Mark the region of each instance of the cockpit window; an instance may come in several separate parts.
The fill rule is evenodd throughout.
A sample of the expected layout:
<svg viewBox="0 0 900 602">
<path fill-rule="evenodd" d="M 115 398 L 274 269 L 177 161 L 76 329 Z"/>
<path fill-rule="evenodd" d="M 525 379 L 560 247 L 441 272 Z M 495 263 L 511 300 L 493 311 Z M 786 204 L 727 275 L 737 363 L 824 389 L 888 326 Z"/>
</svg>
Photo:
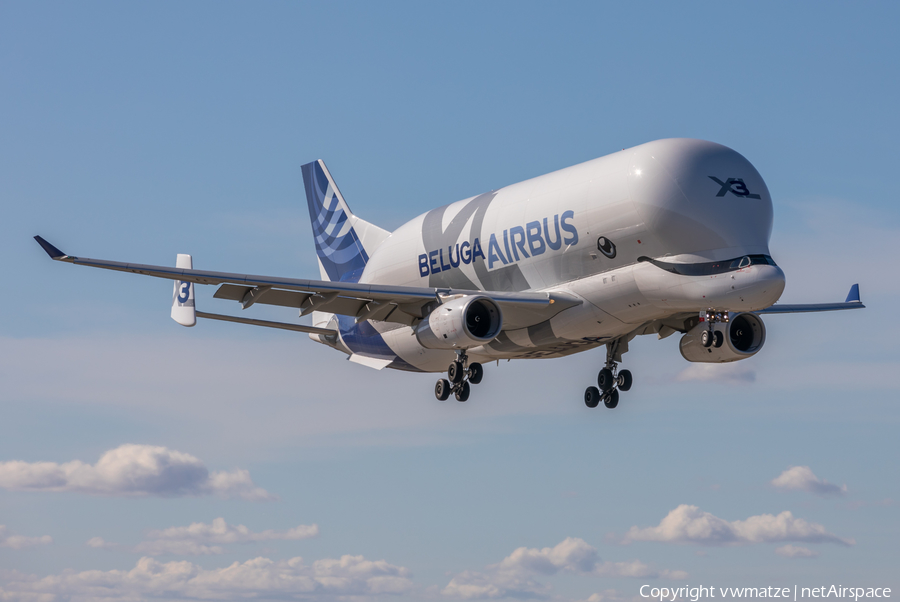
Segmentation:
<svg viewBox="0 0 900 602">
<path fill-rule="evenodd" d="M 749 256 L 744 256 L 744 257 L 733 260 L 731 264 L 731 269 L 740 269 L 748 267 L 751 265 L 751 260 Z"/>
<path fill-rule="evenodd" d="M 766 265 L 777 266 L 774 261 L 769 255 L 748 255 L 729 260 L 721 261 L 688 264 L 664 262 L 644 256 L 638 257 L 638 262 L 648 262 L 664 270 L 674 274 L 689 276 L 704 276 L 720 274 L 746 268 L 752 265 Z"/>
</svg>

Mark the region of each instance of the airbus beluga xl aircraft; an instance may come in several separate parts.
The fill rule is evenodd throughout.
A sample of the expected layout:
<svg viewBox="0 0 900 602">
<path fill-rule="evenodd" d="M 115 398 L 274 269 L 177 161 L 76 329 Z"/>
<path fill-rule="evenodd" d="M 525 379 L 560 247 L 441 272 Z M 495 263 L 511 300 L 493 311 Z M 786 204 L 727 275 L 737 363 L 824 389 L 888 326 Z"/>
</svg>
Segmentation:
<svg viewBox="0 0 900 602">
<path fill-rule="evenodd" d="M 586 406 L 616 408 L 621 393 L 632 388 L 632 373 L 618 367 L 631 339 L 638 335 L 681 333 L 680 352 L 690 362 L 729 362 L 748 358 L 761 350 L 767 337 L 761 314 L 812 312 L 862 308 L 857 284 L 844 302 L 809 305 L 774 305 L 785 287 L 785 276 L 770 255 L 768 246 L 773 222 L 772 198 L 760 174 L 742 155 L 722 145 L 694 139 L 666 139 L 642 145 L 428 211 L 390 233 L 353 215 L 322 160 L 303 165 L 302 171 L 320 270 L 319 281 L 194 270 L 191 255 L 177 255 L 176 268 L 83 258 L 65 254 L 40 237 L 34 237 L 54 260 L 175 280 L 171 318 L 185 326 L 194 326 L 197 317 L 305 332 L 312 340 L 343 352 L 352 361 L 377 369 L 448 373 L 434 386 L 437 399 L 466 401 L 483 376 L 482 364 L 491 360 L 554 358 L 605 346 L 606 358 L 595 385 L 585 389 Z M 240 302 L 243 310 L 257 304 L 284 306 L 312 316 L 312 326 L 195 311 L 194 284 L 219 285 L 214 297 Z"/>
</svg>

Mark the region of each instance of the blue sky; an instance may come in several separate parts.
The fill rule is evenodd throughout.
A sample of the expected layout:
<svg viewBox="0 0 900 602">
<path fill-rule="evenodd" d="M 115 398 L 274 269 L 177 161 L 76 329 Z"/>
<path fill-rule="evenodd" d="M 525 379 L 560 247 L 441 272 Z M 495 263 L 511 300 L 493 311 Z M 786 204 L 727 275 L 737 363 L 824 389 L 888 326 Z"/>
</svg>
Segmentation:
<svg viewBox="0 0 900 602">
<path fill-rule="evenodd" d="M 900 356 L 895 312 L 900 211 L 896 207 L 898 8 L 890 3 L 753 4 L 309 3 L 0 3 L 0 264 L 5 284 L 0 321 L 0 599 L 184 599 L 233 597 L 388 600 L 549 599 L 565 601 L 634 599 L 641 584 L 741 586 L 834 584 L 896 588 L 900 541 L 897 427 Z M 431 375 L 374 372 L 291 333 L 214 323 L 184 330 L 169 319 L 170 283 L 51 263 L 30 237 L 37 233 L 76 255 L 163 264 L 186 252 L 203 268 L 298 277 L 317 276 L 299 165 L 324 158 L 355 213 L 390 230 L 430 208 L 641 143 L 674 135 L 710 139 L 740 151 L 760 170 L 776 202 L 772 254 L 788 275 L 784 302 L 840 301 L 857 281 L 868 310 L 836 315 L 770 316 L 766 347 L 752 359 L 715 370 L 689 365 L 678 355 L 677 338 L 636 340 L 625 359 L 637 382 L 615 412 L 585 409 L 580 397 L 603 361 L 598 351 L 559 360 L 492 365 L 468 404 L 434 402 Z M 202 309 L 233 311 L 207 287 L 196 292 Z M 253 308 L 259 318 L 290 319 L 276 308 Z M 40 490 L 25 490 L 26 474 L 43 477 Z"/>
</svg>

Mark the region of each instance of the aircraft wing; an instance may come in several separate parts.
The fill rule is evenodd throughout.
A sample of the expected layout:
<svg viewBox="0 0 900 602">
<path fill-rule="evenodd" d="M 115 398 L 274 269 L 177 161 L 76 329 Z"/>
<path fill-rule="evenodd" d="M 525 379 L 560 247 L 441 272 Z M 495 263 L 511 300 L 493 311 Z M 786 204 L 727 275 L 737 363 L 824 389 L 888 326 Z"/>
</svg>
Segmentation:
<svg viewBox="0 0 900 602">
<path fill-rule="evenodd" d="M 444 288 L 416 287 L 283 278 L 140 264 L 85 258 L 67 255 L 38 235 L 34 238 L 52 259 L 78 265 L 133 273 L 160 278 L 209 285 L 221 285 L 214 296 L 218 298 L 239 301 L 245 309 L 256 303 L 292 307 L 300 310 L 300 315 L 306 315 L 315 310 L 355 317 L 357 321 L 370 320 L 386 321 L 412 325 L 431 311 L 435 304 L 446 298 L 462 295 L 485 295 L 499 304 L 504 314 L 504 329 L 524 328 L 545 321 L 565 309 L 581 304 L 581 300 L 563 293 L 526 291 L 518 292 L 475 291 Z"/>
<path fill-rule="evenodd" d="M 859 285 L 853 284 L 844 303 L 797 304 L 776 304 L 754 313 L 763 314 L 807 313 L 865 308 L 860 298 Z"/>
</svg>

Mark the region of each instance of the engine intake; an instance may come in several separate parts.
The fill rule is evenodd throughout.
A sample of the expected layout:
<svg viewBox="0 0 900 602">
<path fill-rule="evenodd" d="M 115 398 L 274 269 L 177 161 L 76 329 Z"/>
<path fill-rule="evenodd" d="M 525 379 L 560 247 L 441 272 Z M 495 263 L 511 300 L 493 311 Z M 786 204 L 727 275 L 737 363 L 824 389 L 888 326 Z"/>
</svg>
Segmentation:
<svg viewBox="0 0 900 602">
<path fill-rule="evenodd" d="M 423 319 L 416 328 L 415 333 L 418 341 L 423 347 L 431 349 L 465 349 L 486 344 L 498 336 L 502 328 L 502 313 L 496 302 L 485 296 L 466 295 L 443 303 Z"/>
<path fill-rule="evenodd" d="M 700 323 L 683 336 L 680 342 L 680 350 L 683 357 L 688 361 L 706 363 L 717 363 L 737 361 L 754 355 L 761 349 L 765 342 L 766 334 L 764 323 L 758 315 L 751 313 L 739 313 L 730 317 L 730 321 L 726 323 L 721 322 L 714 324 L 713 330 L 721 331 L 724 336 L 723 344 L 717 348 L 713 346 L 704 347 L 699 339 L 704 331 L 709 329 L 709 325 L 705 323 Z"/>
</svg>

